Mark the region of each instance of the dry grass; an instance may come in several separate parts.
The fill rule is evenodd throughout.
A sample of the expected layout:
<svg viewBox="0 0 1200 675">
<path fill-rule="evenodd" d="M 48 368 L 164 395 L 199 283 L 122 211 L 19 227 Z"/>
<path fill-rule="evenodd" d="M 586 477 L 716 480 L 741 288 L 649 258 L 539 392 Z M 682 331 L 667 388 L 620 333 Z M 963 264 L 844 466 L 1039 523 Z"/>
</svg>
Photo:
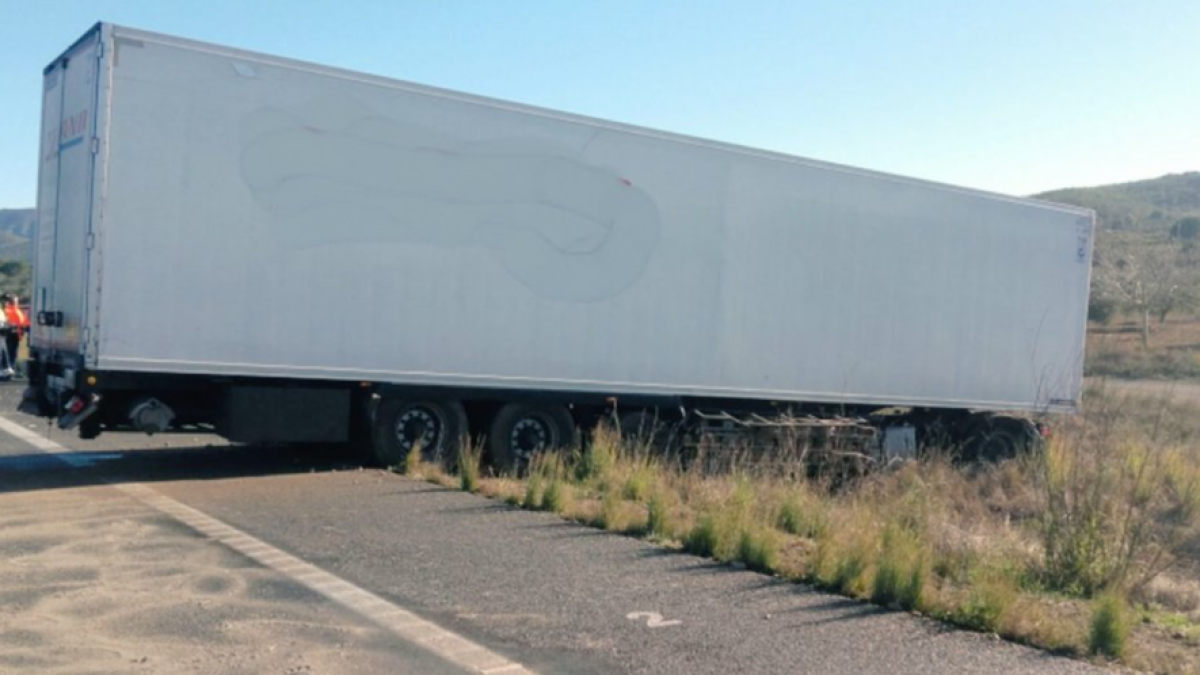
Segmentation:
<svg viewBox="0 0 1200 675">
<path fill-rule="evenodd" d="M 391 471 L 419 480 L 450 488 L 462 486 L 462 479 L 448 472 L 445 466 L 437 462 L 432 462 L 425 459 L 420 443 L 415 443 L 406 456 L 403 464 L 391 467 Z"/>
<path fill-rule="evenodd" d="M 1188 613 L 1200 610 L 1200 585 L 1173 580 L 1189 545 L 1200 551 L 1200 409 L 1095 390 L 1088 393 L 1088 415 L 1063 420 L 1044 454 L 984 467 L 959 467 L 938 456 L 908 463 L 887 472 L 835 485 L 807 478 L 799 466 L 785 458 L 704 449 L 686 468 L 653 456 L 646 448 L 627 445 L 608 426 L 597 429 L 590 446 L 535 457 L 526 478 L 487 478 L 473 482 L 481 493 L 530 509 L 546 510 L 611 531 L 641 536 L 706 557 L 813 584 L 852 597 L 936 617 L 959 625 L 1075 655 L 1094 653 L 1165 672 L 1191 672 L 1200 662 L 1200 651 L 1168 636 L 1193 630 L 1200 644 L 1200 626 Z M 1130 602 L 1140 603 L 1152 617 L 1129 628 Z M 413 475 L 430 475 L 431 468 L 417 464 Z M 1187 627 L 1165 625 L 1182 620 Z"/>
<path fill-rule="evenodd" d="M 1148 349 L 1142 345 L 1140 327 L 1137 321 L 1129 317 L 1121 317 L 1105 325 L 1093 323 L 1089 325 L 1086 350 L 1087 356 L 1086 371 L 1088 375 L 1127 378 L 1158 378 L 1175 379 L 1200 377 L 1200 321 L 1195 317 L 1171 317 L 1164 323 L 1153 322 Z"/>
<path fill-rule="evenodd" d="M 512 506 L 523 506 L 527 486 L 524 481 L 512 478 L 501 477 L 499 478 L 481 478 L 478 492 L 482 495 L 493 499 L 497 499 Z"/>
</svg>

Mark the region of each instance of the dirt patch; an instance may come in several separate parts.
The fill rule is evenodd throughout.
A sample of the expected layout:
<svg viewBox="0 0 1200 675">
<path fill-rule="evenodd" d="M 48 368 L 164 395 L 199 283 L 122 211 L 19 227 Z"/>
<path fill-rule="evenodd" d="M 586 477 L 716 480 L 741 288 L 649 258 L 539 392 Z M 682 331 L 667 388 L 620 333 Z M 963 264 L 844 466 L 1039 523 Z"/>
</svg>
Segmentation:
<svg viewBox="0 0 1200 675">
<path fill-rule="evenodd" d="M 1119 395 L 1130 395 L 1155 398 L 1162 398 L 1175 403 L 1200 405 L 1200 382 L 1161 380 L 1125 380 L 1113 378 L 1088 378 L 1088 386 L 1102 387 L 1106 390 Z"/>
<path fill-rule="evenodd" d="M 0 495 L 0 621 L 0 672 L 13 675 L 97 672 L 146 673 L 311 673 L 410 672 L 392 636 L 275 573 L 202 537 L 106 486 L 38 492 L 30 491 Z"/>
</svg>

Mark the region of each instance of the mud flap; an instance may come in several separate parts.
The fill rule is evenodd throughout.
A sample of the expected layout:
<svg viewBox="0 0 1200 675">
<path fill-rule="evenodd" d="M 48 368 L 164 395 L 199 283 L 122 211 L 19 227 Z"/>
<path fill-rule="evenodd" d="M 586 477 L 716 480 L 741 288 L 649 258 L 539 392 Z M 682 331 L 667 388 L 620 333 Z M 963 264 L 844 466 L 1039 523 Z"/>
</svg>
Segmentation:
<svg viewBox="0 0 1200 675">
<path fill-rule="evenodd" d="M 59 417 L 57 425 L 61 430 L 69 430 L 76 427 L 98 410 L 100 396 L 94 394 L 80 394 L 73 397 L 66 405 L 64 414 Z"/>
</svg>

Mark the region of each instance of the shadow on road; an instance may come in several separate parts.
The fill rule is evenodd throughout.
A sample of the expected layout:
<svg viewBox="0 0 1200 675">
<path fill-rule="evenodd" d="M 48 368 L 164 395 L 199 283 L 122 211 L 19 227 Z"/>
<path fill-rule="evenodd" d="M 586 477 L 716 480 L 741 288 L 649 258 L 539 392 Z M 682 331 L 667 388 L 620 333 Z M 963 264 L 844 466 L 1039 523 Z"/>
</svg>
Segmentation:
<svg viewBox="0 0 1200 675">
<path fill-rule="evenodd" d="M 345 449 L 337 446 L 302 445 L 298 446 L 211 446 L 147 449 L 125 449 L 109 447 L 101 450 L 50 455 L 34 451 L 0 456 L 0 493 L 8 493 L 120 483 L 148 483 L 178 481 L 223 479 L 359 469 L 361 465 L 350 460 Z"/>
</svg>

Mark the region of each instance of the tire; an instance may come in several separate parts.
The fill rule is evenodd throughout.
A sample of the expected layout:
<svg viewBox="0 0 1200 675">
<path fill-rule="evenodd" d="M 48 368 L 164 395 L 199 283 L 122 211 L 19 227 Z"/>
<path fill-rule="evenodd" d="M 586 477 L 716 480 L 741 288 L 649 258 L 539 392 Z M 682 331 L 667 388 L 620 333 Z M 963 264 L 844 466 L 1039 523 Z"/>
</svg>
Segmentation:
<svg viewBox="0 0 1200 675">
<path fill-rule="evenodd" d="M 557 404 L 508 403 L 495 414 L 489 429 L 487 445 L 493 467 L 500 473 L 522 474 L 528 467 L 529 462 L 536 454 L 554 449 L 574 446 L 577 441 L 577 431 L 573 418 L 565 406 Z"/>
<path fill-rule="evenodd" d="M 1032 451 L 1038 447 L 1041 439 L 1035 426 L 1027 420 L 1013 417 L 996 417 L 988 416 L 980 418 L 970 427 L 970 431 L 962 447 L 961 459 L 968 462 L 998 462 L 1014 458 Z"/>
<path fill-rule="evenodd" d="M 459 402 L 451 400 L 421 399 L 390 399 L 380 402 L 376 410 L 372 427 L 372 440 L 373 458 L 376 464 L 386 467 L 403 465 L 416 442 L 421 442 L 423 458 L 427 461 L 451 464 L 457 460 L 458 445 L 468 429 L 465 410 Z"/>
</svg>

